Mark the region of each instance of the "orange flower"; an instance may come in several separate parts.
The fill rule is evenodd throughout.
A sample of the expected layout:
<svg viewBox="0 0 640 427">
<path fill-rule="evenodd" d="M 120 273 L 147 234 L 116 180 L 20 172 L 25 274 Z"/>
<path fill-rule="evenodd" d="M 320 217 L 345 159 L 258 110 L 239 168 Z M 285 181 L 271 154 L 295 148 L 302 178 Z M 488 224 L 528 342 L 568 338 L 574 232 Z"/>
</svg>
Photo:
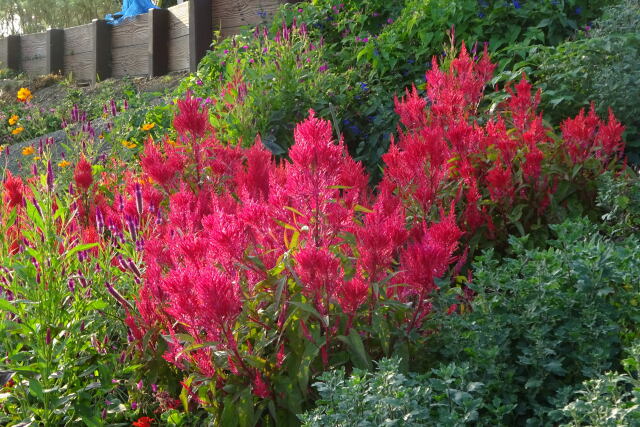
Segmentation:
<svg viewBox="0 0 640 427">
<path fill-rule="evenodd" d="M 32 99 L 32 95 L 31 91 L 27 88 L 22 88 L 18 91 L 17 95 L 17 99 L 21 102 L 26 102 L 31 100 Z"/>
<path fill-rule="evenodd" d="M 28 146 L 22 149 L 22 155 L 25 156 L 33 155 L 35 152 L 35 150 L 33 146 Z"/>
<path fill-rule="evenodd" d="M 149 131 L 155 127 L 155 123 L 146 123 L 140 128 L 144 131 Z"/>
<path fill-rule="evenodd" d="M 8 120 L 8 124 L 12 126 L 16 124 L 18 122 L 19 118 L 17 115 L 12 115 Z"/>
<path fill-rule="evenodd" d="M 58 166 L 62 168 L 68 167 L 72 164 L 66 160 L 63 159 L 62 161 L 58 163 Z"/>
<path fill-rule="evenodd" d="M 14 135 L 17 135 L 24 131 L 24 127 L 16 127 L 18 128 L 13 129 L 11 133 Z"/>
</svg>

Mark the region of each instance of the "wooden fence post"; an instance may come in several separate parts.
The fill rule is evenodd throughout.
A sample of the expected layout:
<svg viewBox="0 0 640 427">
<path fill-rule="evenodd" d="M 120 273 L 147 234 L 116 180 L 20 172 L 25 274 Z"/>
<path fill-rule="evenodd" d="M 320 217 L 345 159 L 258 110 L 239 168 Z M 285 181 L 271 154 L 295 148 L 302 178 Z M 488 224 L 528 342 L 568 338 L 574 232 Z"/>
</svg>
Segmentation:
<svg viewBox="0 0 640 427">
<path fill-rule="evenodd" d="M 49 29 L 47 32 L 46 59 L 47 62 L 46 67 L 46 72 L 50 74 L 64 74 L 64 29 Z"/>
<path fill-rule="evenodd" d="M 211 0 L 189 0 L 189 55 L 190 71 L 193 72 L 197 71 L 197 67 L 199 62 L 204 56 L 211 44 L 213 36 L 212 21 L 212 7 Z"/>
<path fill-rule="evenodd" d="M 112 68 L 111 59 L 111 25 L 104 20 L 93 19 L 92 23 L 93 27 L 92 31 L 93 35 L 93 47 L 95 72 L 92 81 L 94 84 L 98 79 L 103 80 L 111 77 Z"/>
<path fill-rule="evenodd" d="M 21 49 L 21 42 L 20 35 L 9 35 L 7 38 L 7 62 L 6 67 L 14 71 L 19 72 L 21 69 L 22 54 Z"/>
<path fill-rule="evenodd" d="M 169 33 L 169 11 L 166 9 L 154 9 L 149 9 L 149 67 L 148 72 L 151 77 L 164 75 L 168 73 L 169 61 L 168 51 Z"/>
</svg>

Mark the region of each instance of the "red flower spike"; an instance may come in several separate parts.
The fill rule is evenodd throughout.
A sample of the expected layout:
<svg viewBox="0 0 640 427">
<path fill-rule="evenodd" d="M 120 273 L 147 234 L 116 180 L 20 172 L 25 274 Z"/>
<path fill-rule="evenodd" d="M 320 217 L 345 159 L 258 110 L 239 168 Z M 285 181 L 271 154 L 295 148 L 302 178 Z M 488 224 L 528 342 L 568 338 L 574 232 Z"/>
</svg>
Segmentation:
<svg viewBox="0 0 640 427">
<path fill-rule="evenodd" d="M 13 176 L 10 171 L 7 171 L 7 175 L 3 184 L 4 190 L 4 201 L 10 209 L 11 209 L 17 206 L 20 207 L 23 203 L 23 199 L 25 188 L 24 184 L 21 178 L 17 176 Z"/>
<path fill-rule="evenodd" d="M 210 127 L 209 121 L 208 110 L 206 107 L 201 107 L 198 99 L 192 97 L 190 92 L 188 91 L 184 100 L 178 100 L 177 103 L 179 112 L 175 117 L 173 123 L 174 127 L 179 134 L 183 136 L 189 135 L 193 138 L 197 139 L 205 136 Z"/>
<path fill-rule="evenodd" d="M 76 166 L 74 173 L 74 179 L 77 186 L 81 191 L 86 192 L 89 188 L 93 182 L 92 171 L 92 166 L 83 155 Z"/>
</svg>

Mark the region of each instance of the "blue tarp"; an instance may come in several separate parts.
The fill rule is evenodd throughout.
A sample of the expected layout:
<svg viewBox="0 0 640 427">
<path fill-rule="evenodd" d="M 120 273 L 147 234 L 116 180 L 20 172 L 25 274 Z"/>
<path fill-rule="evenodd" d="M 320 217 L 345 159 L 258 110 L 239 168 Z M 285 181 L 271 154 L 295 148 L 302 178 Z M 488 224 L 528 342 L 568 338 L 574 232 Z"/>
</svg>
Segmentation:
<svg viewBox="0 0 640 427">
<path fill-rule="evenodd" d="M 149 0 L 124 0 L 123 3 L 122 11 L 112 14 L 107 15 L 105 18 L 109 23 L 113 25 L 121 23 L 125 19 L 129 17 L 135 16 L 140 14 L 147 13 L 149 9 L 154 8 L 158 8 Z"/>
</svg>

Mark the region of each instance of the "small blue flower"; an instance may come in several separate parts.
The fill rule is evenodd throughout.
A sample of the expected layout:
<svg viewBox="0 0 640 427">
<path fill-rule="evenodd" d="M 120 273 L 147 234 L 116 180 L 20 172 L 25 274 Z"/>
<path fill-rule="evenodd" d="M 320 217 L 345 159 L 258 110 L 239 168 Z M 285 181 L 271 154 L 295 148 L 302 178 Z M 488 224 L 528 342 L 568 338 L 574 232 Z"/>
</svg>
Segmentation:
<svg viewBox="0 0 640 427">
<path fill-rule="evenodd" d="M 361 90 L 363 91 L 367 91 L 368 89 L 368 85 L 366 83 L 362 82 L 363 83 L 360 83 Z"/>
<path fill-rule="evenodd" d="M 578 15 L 580 15 L 582 11 L 582 8 L 580 7 L 576 7 L 575 9 L 575 13 Z"/>
<path fill-rule="evenodd" d="M 484 18 L 485 16 L 485 14 L 481 12 L 479 12 L 478 15 L 479 18 Z"/>
<path fill-rule="evenodd" d="M 513 0 L 513 5 L 516 9 L 520 9 L 521 7 L 520 2 L 517 0 Z"/>
<path fill-rule="evenodd" d="M 354 135 L 359 135 L 361 132 L 357 125 L 353 125 L 349 127 L 349 128 Z"/>
<path fill-rule="evenodd" d="M 413 59 L 409 59 L 408 58 L 407 63 L 411 64 L 415 63 L 415 60 Z"/>
<path fill-rule="evenodd" d="M 257 14 L 260 18 L 265 19 L 267 16 L 267 12 L 263 11 L 258 11 Z"/>
<path fill-rule="evenodd" d="M 380 54 L 380 53 L 379 49 L 375 48 L 373 52 L 375 56 L 379 56 Z"/>
<path fill-rule="evenodd" d="M 347 126 L 351 124 L 350 120 L 346 119 L 344 119 L 343 122 L 343 124 L 347 125 Z"/>
</svg>

